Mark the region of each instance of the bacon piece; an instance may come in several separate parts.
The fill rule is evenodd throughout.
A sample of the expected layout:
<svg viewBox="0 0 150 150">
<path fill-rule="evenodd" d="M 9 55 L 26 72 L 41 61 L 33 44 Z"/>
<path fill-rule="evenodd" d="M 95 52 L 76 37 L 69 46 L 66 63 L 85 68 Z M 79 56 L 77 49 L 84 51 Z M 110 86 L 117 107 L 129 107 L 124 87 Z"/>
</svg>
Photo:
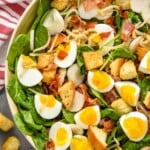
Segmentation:
<svg viewBox="0 0 150 150">
<path fill-rule="evenodd" d="M 55 145 L 53 141 L 53 140 L 50 139 L 50 140 L 46 142 L 45 146 L 45 150 L 55 150 Z"/>
<path fill-rule="evenodd" d="M 111 32 L 103 32 L 99 34 L 101 35 L 100 36 L 102 40 L 103 40 L 109 37 Z"/>
<path fill-rule="evenodd" d="M 124 42 L 127 42 L 129 39 L 132 33 L 135 28 L 135 27 L 132 23 L 127 20 L 125 21 L 124 21 L 121 34 L 121 38 L 122 38 Z"/>
<path fill-rule="evenodd" d="M 117 93 L 115 89 L 114 89 L 110 90 L 110 91 L 103 94 L 104 96 L 105 101 L 106 100 L 108 104 L 110 104 L 115 100 L 119 97 L 118 96 Z"/>
<path fill-rule="evenodd" d="M 83 3 L 83 4 L 85 11 L 88 11 L 93 9 L 96 8 L 97 5 L 96 0 L 85 0 Z"/>
<path fill-rule="evenodd" d="M 102 120 L 101 118 L 100 125 L 103 126 L 103 130 L 108 133 L 112 131 L 114 128 L 114 121 L 111 119 L 108 120 L 104 118 Z"/>
<path fill-rule="evenodd" d="M 79 87 L 81 91 L 81 92 L 84 96 L 85 102 L 85 106 L 90 106 L 98 104 L 98 100 L 95 98 L 91 98 L 87 91 L 87 86 L 85 84 L 81 84 Z"/>
<path fill-rule="evenodd" d="M 69 27 L 72 27 L 76 29 L 84 29 L 85 27 L 85 22 L 84 21 L 80 19 L 80 17 L 76 15 L 72 15 L 69 23 Z"/>
<path fill-rule="evenodd" d="M 99 2 L 97 4 L 98 8 L 102 9 L 103 8 L 111 4 L 112 2 L 112 0 L 99 0 Z"/>
<path fill-rule="evenodd" d="M 97 23 L 98 22 L 90 21 L 86 23 L 85 28 L 86 29 L 94 28 Z"/>
</svg>

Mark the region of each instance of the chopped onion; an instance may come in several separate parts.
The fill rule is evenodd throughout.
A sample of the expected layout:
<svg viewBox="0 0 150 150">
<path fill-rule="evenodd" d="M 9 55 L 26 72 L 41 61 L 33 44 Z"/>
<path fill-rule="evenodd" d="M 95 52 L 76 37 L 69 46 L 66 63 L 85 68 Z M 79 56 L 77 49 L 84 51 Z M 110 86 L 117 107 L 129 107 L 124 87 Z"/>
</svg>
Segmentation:
<svg viewBox="0 0 150 150">
<path fill-rule="evenodd" d="M 30 32 L 30 49 L 33 50 L 34 48 L 34 38 L 35 30 L 33 28 Z"/>
</svg>

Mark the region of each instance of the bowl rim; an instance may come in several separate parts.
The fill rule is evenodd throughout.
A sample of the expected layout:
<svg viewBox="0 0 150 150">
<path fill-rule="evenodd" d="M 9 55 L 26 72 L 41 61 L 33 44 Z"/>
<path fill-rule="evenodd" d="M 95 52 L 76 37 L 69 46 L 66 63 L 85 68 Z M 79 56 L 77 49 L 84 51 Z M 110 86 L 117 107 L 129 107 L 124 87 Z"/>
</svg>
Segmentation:
<svg viewBox="0 0 150 150">
<path fill-rule="evenodd" d="M 40 0 L 32 0 L 32 1 L 27 7 L 20 18 L 18 22 L 14 31 L 13 32 L 9 42 L 6 55 L 5 64 L 5 85 L 6 97 L 8 104 L 8 106 L 10 110 L 12 116 L 14 116 L 18 111 L 17 107 L 15 103 L 11 97 L 10 96 L 7 89 L 7 85 L 11 77 L 12 73 L 9 71 L 8 66 L 7 57 L 11 46 L 13 42 L 15 37 L 19 34 L 22 33 L 26 33 L 33 22 L 34 18 L 36 17 L 36 13 L 32 16 L 31 20 L 27 23 L 27 27 L 22 29 L 25 31 L 21 32 L 22 27 L 25 27 L 23 21 L 24 20 L 26 20 L 31 13 L 37 12 L 37 9 L 39 5 Z M 27 135 L 26 135 L 20 131 L 28 142 L 34 147 L 32 148 L 36 148 L 31 136 Z"/>
</svg>

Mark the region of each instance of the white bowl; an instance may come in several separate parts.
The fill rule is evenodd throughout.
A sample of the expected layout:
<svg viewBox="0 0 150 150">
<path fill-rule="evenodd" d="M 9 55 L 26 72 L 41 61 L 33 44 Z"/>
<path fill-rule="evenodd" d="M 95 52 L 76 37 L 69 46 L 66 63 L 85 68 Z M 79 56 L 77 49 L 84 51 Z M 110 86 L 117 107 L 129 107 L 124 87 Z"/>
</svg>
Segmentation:
<svg viewBox="0 0 150 150">
<path fill-rule="evenodd" d="M 13 41 L 18 34 L 22 33 L 26 33 L 28 31 L 36 16 L 38 7 L 39 5 L 39 0 L 33 0 L 24 12 L 17 25 L 16 29 L 14 31 L 12 36 L 8 47 L 7 53 L 7 55 L 9 51 Z M 6 94 L 8 102 L 9 107 L 12 114 L 14 116 L 16 113 L 18 111 L 16 106 L 14 102 L 11 97 L 10 97 L 8 92 L 7 89 L 8 88 L 4 88 L 6 89 Z M 11 73 L 8 68 L 7 61 L 6 59 L 5 79 L 5 84 L 6 86 L 4 87 L 7 87 L 7 85 L 11 77 Z M 24 135 L 25 137 L 34 148 L 35 148 L 35 146 L 33 142 L 31 137 L 26 135 Z"/>
</svg>

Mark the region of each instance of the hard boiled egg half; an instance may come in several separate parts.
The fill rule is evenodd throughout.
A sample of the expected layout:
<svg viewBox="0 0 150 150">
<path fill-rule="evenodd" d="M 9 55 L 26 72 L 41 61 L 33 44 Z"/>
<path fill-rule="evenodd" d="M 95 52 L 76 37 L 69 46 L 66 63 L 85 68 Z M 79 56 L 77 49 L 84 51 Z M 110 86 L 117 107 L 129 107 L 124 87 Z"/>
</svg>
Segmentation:
<svg viewBox="0 0 150 150">
<path fill-rule="evenodd" d="M 93 148 L 89 141 L 88 140 L 86 136 L 80 135 L 77 135 L 73 136 L 73 137 L 71 141 L 70 150 L 93 150 Z"/>
<path fill-rule="evenodd" d="M 25 86 L 29 87 L 34 86 L 39 83 L 42 79 L 43 77 L 41 73 L 36 67 L 37 66 L 35 61 L 32 60 L 29 56 L 21 55 L 20 56 L 18 60 L 17 67 L 17 76 L 20 83 Z"/>
<path fill-rule="evenodd" d="M 98 91 L 102 93 L 104 93 L 109 91 L 113 88 L 114 84 L 114 81 L 110 75 L 103 71 L 100 71 L 96 70 L 94 71 L 89 71 L 87 76 L 88 84 L 89 86 Z"/>
<path fill-rule="evenodd" d="M 74 117 L 75 123 L 84 129 L 88 129 L 88 126 L 91 125 L 97 125 L 99 123 L 100 119 L 100 109 L 98 105 L 94 105 L 96 106 L 90 106 L 86 107 L 80 111 L 75 114 Z"/>
<path fill-rule="evenodd" d="M 34 97 L 34 102 L 36 110 L 41 117 L 47 119 L 52 119 L 57 117 L 61 111 L 62 105 L 53 95 L 37 94 Z"/>
<path fill-rule="evenodd" d="M 77 52 L 77 45 L 75 41 L 70 41 L 70 43 L 62 44 L 59 45 L 56 49 L 55 59 L 54 60 L 55 64 L 59 65 L 57 66 L 61 68 L 66 68 L 72 65 L 74 62 L 76 58 Z"/>
<path fill-rule="evenodd" d="M 124 132 L 130 140 L 137 142 L 138 141 L 142 140 L 145 135 L 146 135 L 148 128 L 148 122 L 147 118 L 143 113 L 137 112 L 131 112 L 127 114 L 121 116 L 120 120 L 120 124 Z"/>
<path fill-rule="evenodd" d="M 136 106 L 139 96 L 140 92 L 140 88 L 139 87 L 136 83 L 129 81 L 119 81 L 115 83 L 115 86 L 118 92 L 124 101 L 131 106 Z"/>
<path fill-rule="evenodd" d="M 66 150 L 69 146 L 71 142 L 72 136 L 72 132 L 70 126 L 62 122 L 57 122 L 55 123 L 54 123 L 50 129 L 49 134 L 49 138 L 53 140 L 55 145 L 55 150 Z"/>
<path fill-rule="evenodd" d="M 147 52 L 141 61 L 140 65 L 139 66 L 139 71 L 144 72 L 142 73 L 150 74 L 150 51 L 148 52 Z"/>
</svg>

